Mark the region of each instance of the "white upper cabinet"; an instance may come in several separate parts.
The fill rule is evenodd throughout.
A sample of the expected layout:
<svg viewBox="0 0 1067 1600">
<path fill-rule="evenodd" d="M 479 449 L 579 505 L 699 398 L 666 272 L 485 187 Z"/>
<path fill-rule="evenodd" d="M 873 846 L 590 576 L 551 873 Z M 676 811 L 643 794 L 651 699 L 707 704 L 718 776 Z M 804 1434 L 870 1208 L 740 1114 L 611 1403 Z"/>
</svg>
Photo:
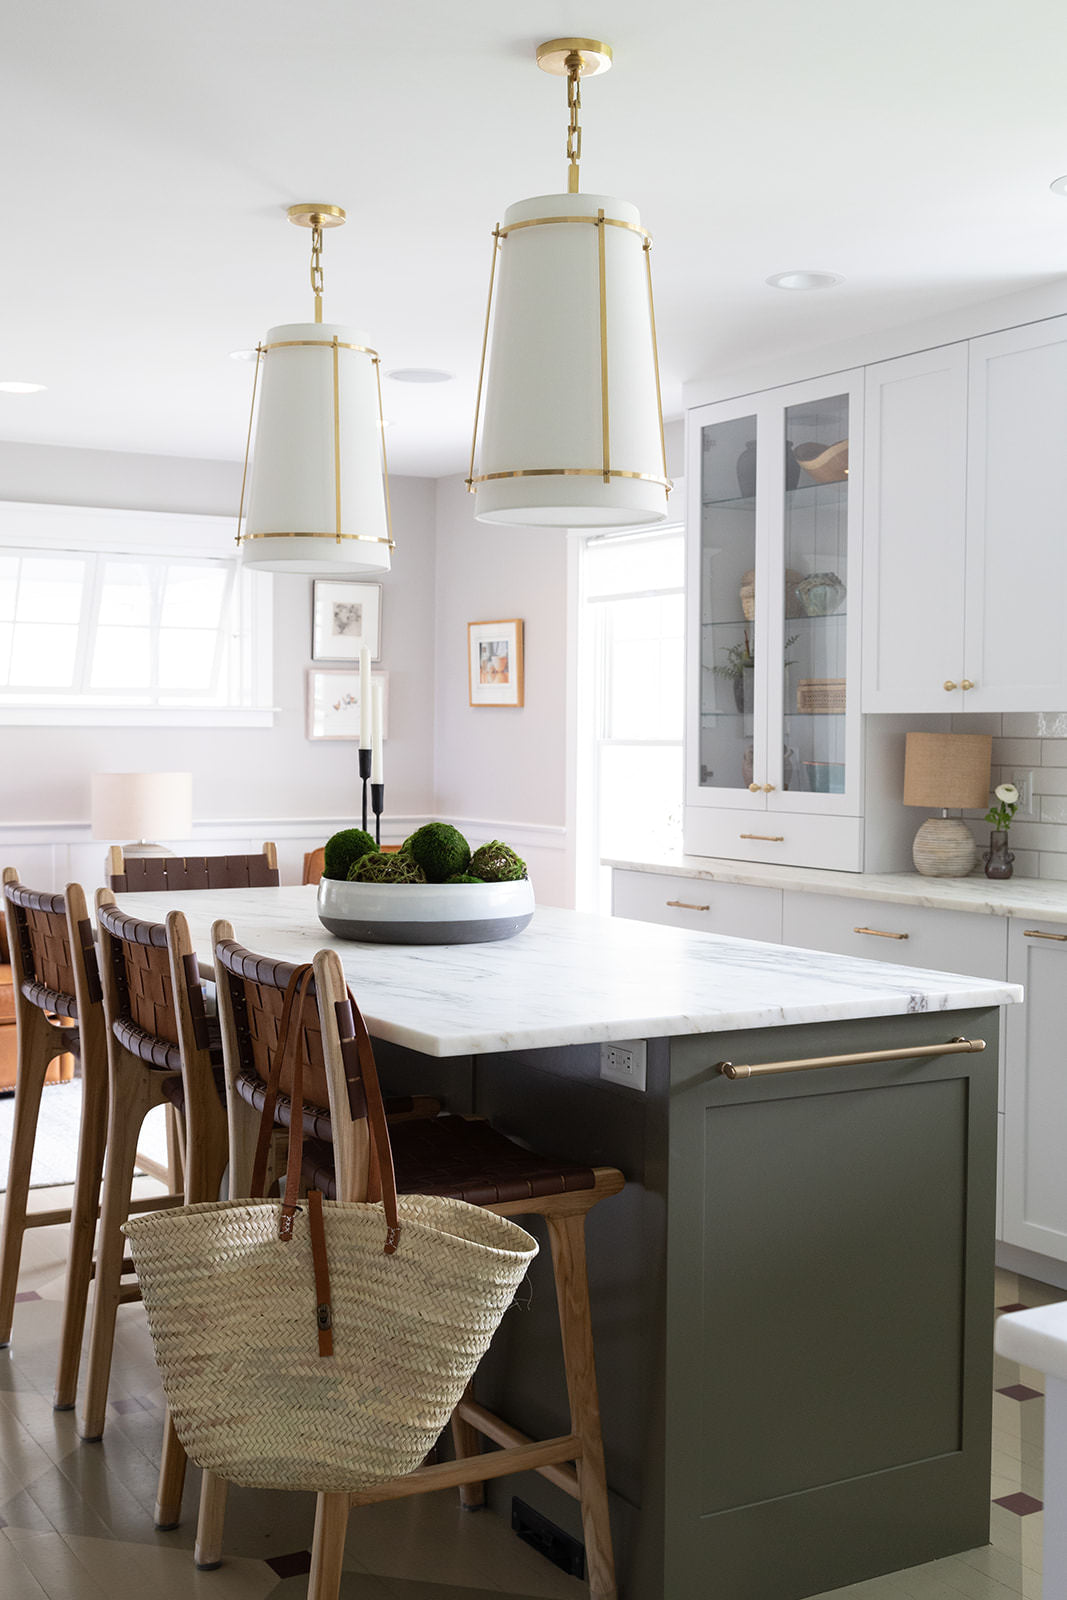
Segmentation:
<svg viewBox="0 0 1067 1600">
<path fill-rule="evenodd" d="M 871 712 L 1020 711 L 1049 709 L 1067 701 L 1067 472 L 1067 318 L 1059 318 L 871 366 L 866 377 L 865 538 L 863 709 Z"/>
</svg>

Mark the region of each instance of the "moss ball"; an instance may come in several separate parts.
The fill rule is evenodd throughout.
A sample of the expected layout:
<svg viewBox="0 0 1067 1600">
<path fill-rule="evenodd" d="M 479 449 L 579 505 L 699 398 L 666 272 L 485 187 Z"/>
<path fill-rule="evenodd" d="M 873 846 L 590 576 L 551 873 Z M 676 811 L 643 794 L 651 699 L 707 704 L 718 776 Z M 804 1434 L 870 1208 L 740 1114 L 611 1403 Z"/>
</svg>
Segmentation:
<svg viewBox="0 0 1067 1600">
<path fill-rule="evenodd" d="M 426 883 L 426 877 L 423 871 L 410 857 L 398 852 L 388 854 L 375 850 L 364 855 L 352 865 L 348 875 L 350 881 L 378 883 Z"/>
<path fill-rule="evenodd" d="M 481 884 L 485 881 L 468 873 L 456 873 L 445 880 L 446 883 L 451 884 L 469 883 L 470 884 Z"/>
<path fill-rule="evenodd" d="M 418 829 L 406 840 L 401 852 L 417 862 L 429 882 L 443 882 L 455 875 L 466 871 L 471 859 L 470 847 L 461 833 L 449 823 L 433 822 Z"/>
<path fill-rule="evenodd" d="M 377 850 L 377 845 L 370 834 L 360 828 L 348 828 L 335 833 L 326 843 L 324 851 L 324 877 L 345 880 L 351 876 L 350 868 L 364 855 Z"/>
<path fill-rule="evenodd" d="M 482 846 L 474 852 L 469 864 L 471 873 L 481 881 L 490 882 L 519 880 L 528 877 L 526 864 L 505 842 L 494 840 Z"/>
</svg>

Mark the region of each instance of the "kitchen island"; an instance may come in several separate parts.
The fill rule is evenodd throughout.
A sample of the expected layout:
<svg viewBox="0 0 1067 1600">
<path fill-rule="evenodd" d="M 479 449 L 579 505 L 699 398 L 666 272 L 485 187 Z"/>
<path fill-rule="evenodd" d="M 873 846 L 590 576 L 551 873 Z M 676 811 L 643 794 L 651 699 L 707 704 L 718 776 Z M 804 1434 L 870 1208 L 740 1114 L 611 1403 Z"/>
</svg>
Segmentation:
<svg viewBox="0 0 1067 1600">
<path fill-rule="evenodd" d="M 1022 993 L 1010 985 L 544 908 L 517 938 L 495 944 L 441 947 L 370 946 L 332 940 L 316 922 L 313 888 L 124 895 L 128 913 L 155 919 L 180 906 L 202 960 L 209 956 L 211 919 L 223 916 L 252 950 L 293 961 L 334 945 L 371 1030 L 388 1087 L 441 1093 L 451 1109 L 489 1115 L 505 1132 L 570 1159 L 622 1167 L 628 1187 L 590 1214 L 588 1261 L 621 1600 L 789 1600 L 985 1543 L 988 1529 L 992 1286 L 998 1008 Z M 538 1261 L 530 1307 L 509 1312 L 478 1381 L 487 1402 L 533 1436 L 556 1432 L 563 1417 L 549 1274 Z M 576 1534 L 575 1503 L 541 1478 L 497 1482 L 493 1503 L 506 1512 L 515 1493 Z M 602 1043 L 645 1043 L 645 1088 L 621 1086 L 601 1078 Z M 984 1049 L 944 1048 L 960 1038 Z"/>
</svg>

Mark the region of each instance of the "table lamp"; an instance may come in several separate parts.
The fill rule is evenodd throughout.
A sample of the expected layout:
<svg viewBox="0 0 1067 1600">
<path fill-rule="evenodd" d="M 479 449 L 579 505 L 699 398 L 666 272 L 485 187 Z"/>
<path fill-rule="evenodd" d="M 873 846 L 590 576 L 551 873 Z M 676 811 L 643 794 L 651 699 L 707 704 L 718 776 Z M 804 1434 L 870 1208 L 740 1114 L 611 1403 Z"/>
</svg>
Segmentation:
<svg viewBox="0 0 1067 1600">
<path fill-rule="evenodd" d="M 122 846 L 124 856 L 173 855 L 173 850 L 153 841 L 158 838 L 187 839 L 192 831 L 192 774 L 188 772 L 117 773 L 109 772 L 91 775 L 91 815 L 92 837 L 113 842 L 128 840 Z"/>
<path fill-rule="evenodd" d="M 919 829 L 913 844 L 913 859 L 916 870 L 926 876 L 965 876 L 975 867 L 978 855 L 976 841 L 963 818 L 949 818 L 946 810 L 979 807 L 988 805 L 992 740 L 990 735 L 910 732 L 906 736 L 905 767 L 903 801 L 904 805 L 941 808 L 941 816 L 928 818 Z"/>
</svg>

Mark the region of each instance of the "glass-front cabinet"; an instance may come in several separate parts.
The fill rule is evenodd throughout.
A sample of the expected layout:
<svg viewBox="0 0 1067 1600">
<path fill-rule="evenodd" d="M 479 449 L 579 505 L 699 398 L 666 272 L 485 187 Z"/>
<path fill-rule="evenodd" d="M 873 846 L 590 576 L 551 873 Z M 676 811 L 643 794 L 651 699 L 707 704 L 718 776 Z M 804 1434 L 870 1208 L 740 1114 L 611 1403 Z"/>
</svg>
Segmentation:
<svg viewBox="0 0 1067 1600">
<path fill-rule="evenodd" d="M 858 671 L 860 375 L 848 373 L 747 399 L 703 407 L 689 414 L 689 682 L 685 843 L 688 853 L 859 869 L 862 844 Z"/>
</svg>

